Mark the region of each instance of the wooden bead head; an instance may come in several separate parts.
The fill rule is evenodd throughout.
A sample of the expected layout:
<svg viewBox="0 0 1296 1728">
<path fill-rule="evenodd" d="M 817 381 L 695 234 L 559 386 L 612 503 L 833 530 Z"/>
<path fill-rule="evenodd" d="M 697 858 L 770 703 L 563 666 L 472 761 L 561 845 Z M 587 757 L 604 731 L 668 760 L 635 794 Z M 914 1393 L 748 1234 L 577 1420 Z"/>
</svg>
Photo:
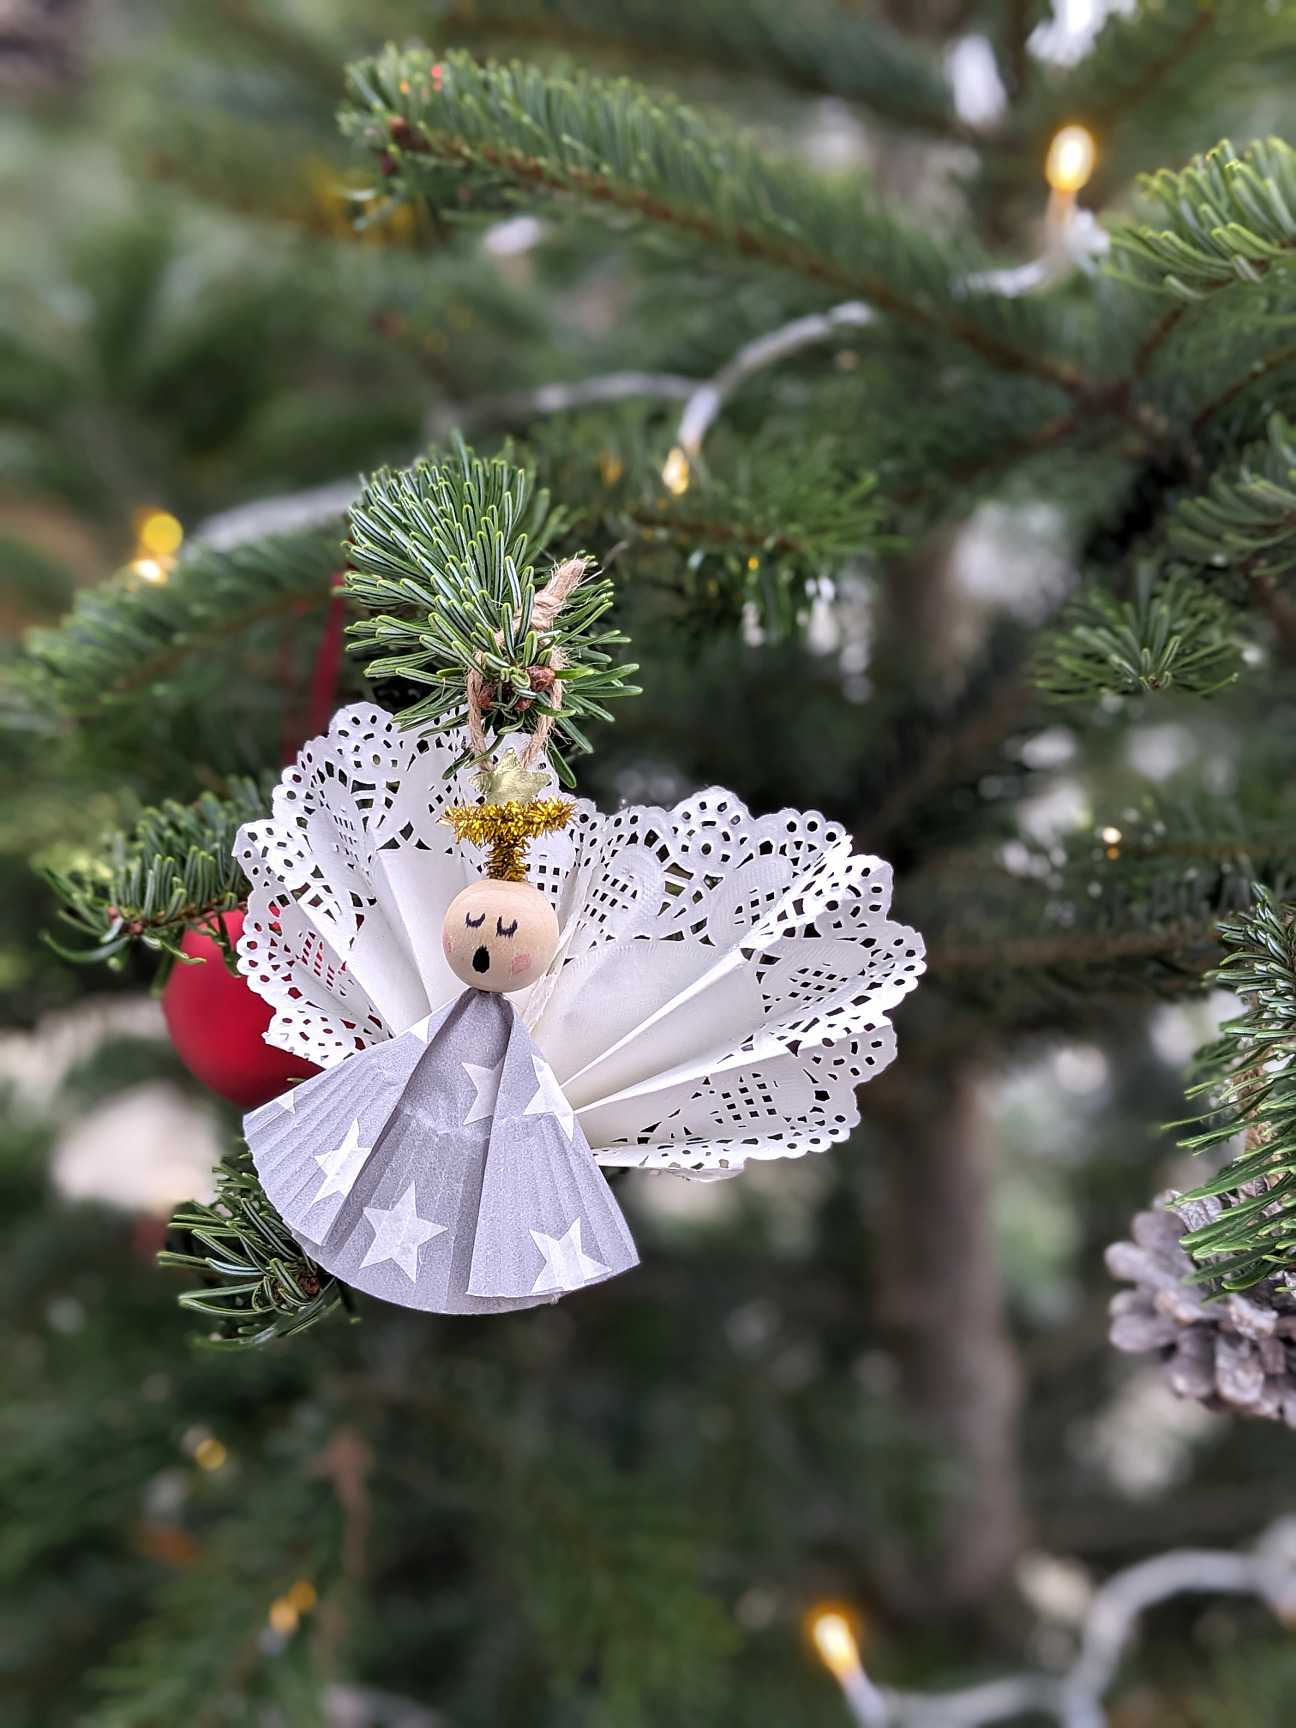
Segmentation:
<svg viewBox="0 0 1296 1728">
<path fill-rule="evenodd" d="M 443 924 L 443 950 L 453 973 L 464 984 L 487 992 L 504 993 L 521 990 L 535 981 L 547 969 L 557 950 L 559 935 L 557 916 L 544 894 L 530 882 L 484 878 L 462 891 L 451 903 Z"/>
</svg>

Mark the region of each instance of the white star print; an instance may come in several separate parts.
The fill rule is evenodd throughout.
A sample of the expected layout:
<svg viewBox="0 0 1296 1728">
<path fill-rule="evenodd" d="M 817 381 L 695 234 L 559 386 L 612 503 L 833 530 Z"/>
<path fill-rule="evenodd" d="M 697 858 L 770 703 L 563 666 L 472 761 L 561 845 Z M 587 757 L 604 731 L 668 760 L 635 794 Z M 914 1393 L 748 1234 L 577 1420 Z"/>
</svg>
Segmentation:
<svg viewBox="0 0 1296 1728">
<path fill-rule="evenodd" d="M 341 1147 L 315 1156 L 315 1160 L 325 1174 L 325 1180 L 314 1197 L 312 1205 L 332 1194 L 349 1194 L 357 1174 L 373 1148 L 359 1145 L 359 1126 L 357 1118 L 348 1130 Z"/>
<path fill-rule="evenodd" d="M 423 1244 L 444 1232 L 449 1227 L 420 1218 L 416 1210 L 415 1183 L 411 1182 L 405 1192 L 392 1208 L 365 1207 L 365 1217 L 374 1230 L 374 1239 L 361 1264 L 362 1269 L 386 1261 L 394 1261 L 412 1281 L 416 1278 L 419 1251 Z"/>
<path fill-rule="evenodd" d="M 531 1058 L 539 1088 L 523 1112 L 526 1116 L 552 1114 L 562 1126 L 569 1141 L 573 1140 L 574 1112 L 547 1062 L 536 1053 Z"/>
<path fill-rule="evenodd" d="M 544 1258 L 545 1264 L 532 1288 L 532 1294 L 574 1289 L 611 1269 L 584 1253 L 581 1243 L 581 1221 L 578 1217 L 561 1237 L 556 1238 L 533 1229 L 530 1234 Z"/>
<path fill-rule="evenodd" d="M 461 1064 L 476 1090 L 476 1095 L 468 1114 L 464 1117 L 464 1126 L 492 1117 L 495 1110 L 504 1058 L 491 1067 L 465 1062 Z"/>
</svg>

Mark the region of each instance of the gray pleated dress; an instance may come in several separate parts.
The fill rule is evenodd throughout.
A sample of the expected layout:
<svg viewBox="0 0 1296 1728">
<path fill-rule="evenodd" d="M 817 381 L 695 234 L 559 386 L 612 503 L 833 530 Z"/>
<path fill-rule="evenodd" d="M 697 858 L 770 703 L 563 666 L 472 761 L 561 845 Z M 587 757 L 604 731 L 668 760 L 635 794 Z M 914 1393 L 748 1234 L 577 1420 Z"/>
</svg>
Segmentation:
<svg viewBox="0 0 1296 1728">
<path fill-rule="evenodd" d="M 506 997 L 471 989 L 402 1036 L 356 1054 L 246 1116 L 243 1128 L 268 1197 L 310 1256 L 349 1285 L 403 1306 L 444 1313 L 485 1313 L 532 1307 L 632 1268 L 639 1261 L 630 1232 L 561 1087 Z"/>
</svg>

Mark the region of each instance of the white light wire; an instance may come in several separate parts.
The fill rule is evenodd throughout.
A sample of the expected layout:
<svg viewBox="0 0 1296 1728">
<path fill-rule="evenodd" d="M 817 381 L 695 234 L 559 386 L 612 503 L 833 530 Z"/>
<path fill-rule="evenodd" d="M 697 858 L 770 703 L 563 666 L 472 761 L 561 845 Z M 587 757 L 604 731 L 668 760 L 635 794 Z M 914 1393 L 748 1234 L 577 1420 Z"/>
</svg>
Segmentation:
<svg viewBox="0 0 1296 1728">
<path fill-rule="evenodd" d="M 1086 1616 L 1078 1656 L 1066 1674 L 1025 1673 L 941 1694 L 902 1693 L 870 1685 L 868 1698 L 843 1675 L 842 1691 L 859 1728 L 988 1728 L 1034 1710 L 1051 1716 L 1060 1728 L 1107 1728 L 1102 1700 L 1117 1673 L 1124 1648 L 1139 1617 L 1149 1607 L 1182 1593 L 1251 1594 L 1263 1599 L 1286 1626 L 1296 1623 L 1296 1556 L 1292 1551 L 1292 1520 L 1279 1519 L 1250 1554 L 1205 1550 L 1174 1550 L 1117 1572 L 1095 1593 Z"/>
<path fill-rule="evenodd" d="M 522 420 L 589 404 L 635 399 L 684 400 L 685 406 L 676 432 L 676 445 L 689 459 L 699 456 L 706 437 L 727 400 L 753 374 L 805 348 L 824 342 L 840 329 L 869 327 L 876 315 L 868 304 L 855 300 L 793 320 L 744 344 L 710 379 L 700 380 L 676 374 L 626 370 L 458 404 L 438 404 L 429 414 L 426 431 L 431 442 L 489 419 Z M 344 514 L 360 492 L 358 481 L 340 480 L 325 485 L 237 507 L 203 521 L 185 548 L 190 555 L 198 543 L 225 549 L 262 536 L 314 527 Z M 1050 201 L 1042 256 L 1014 269 L 986 272 L 961 278 L 956 288 L 1013 297 L 1050 284 L 1103 249 L 1108 241 L 1089 213 L 1078 209 L 1073 198 Z"/>
</svg>

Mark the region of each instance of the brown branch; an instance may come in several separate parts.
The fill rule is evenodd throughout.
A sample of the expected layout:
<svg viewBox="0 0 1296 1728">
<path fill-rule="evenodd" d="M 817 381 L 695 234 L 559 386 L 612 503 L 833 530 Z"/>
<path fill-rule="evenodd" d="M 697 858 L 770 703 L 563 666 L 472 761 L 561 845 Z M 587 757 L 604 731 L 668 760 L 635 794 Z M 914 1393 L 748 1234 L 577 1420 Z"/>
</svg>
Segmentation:
<svg viewBox="0 0 1296 1728">
<path fill-rule="evenodd" d="M 1296 346 L 1289 346 L 1276 350 L 1262 362 L 1256 362 L 1246 375 L 1236 381 L 1218 396 L 1210 400 L 1198 411 L 1192 423 L 1194 433 L 1200 430 L 1208 419 L 1235 400 L 1263 378 L 1296 358 Z"/>
<path fill-rule="evenodd" d="M 814 542 L 807 538 L 765 529 L 720 521 L 683 518 L 623 508 L 615 513 L 638 528 L 663 530 L 684 540 L 713 540 L 720 543 L 793 554 L 805 554 L 813 550 Z"/>
<path fill-rule="evenodd" d="M 863 297 L 880 311 L 905 320 L 938 335 L 946 335 L 1008 371 L 1034 377 L 1082 397 L 1091 386 L 1078 368 L 1047 356 L 1034 355 L 956 315 L 946 320 L 897 293 L 883 278 L 849 271 L 836 262 L 791 242 L 780 244 L 743 226 L 728 232 L 701 210 L 686 210 L 636 189 L 618 186 L 600 173 L 573 167 L 560 173 L 517 149 L 502 151 L 458 137 L 431 134 L 425 127 L 416 136 L 403 120 L 406 152 L 475 167 L 484 164 L 507 172 L 538 190 L 555 194 L 578 192 L 590 199 L 643 216 L 714 245 L 733 246 L 742 255 L 795 272 L 852 297 Z"/>
<path fill-rule="evenodd" d="M 1129 931 L 1114 935 L 1088 935 L 1053 938 L 1034 938 L 931 949 L 927 957 L 927 973 L 937 978 L 968 971 L 987 971 L 997 968 L 1025 970 L 1072 964 L 1099 964 L 1106 961 L 1173 953 L 1214 941 L 1214 924 L 1194 929 L 1172 926 L 1156 931 Z"/>
<path fill-rule="evenodd" d="M 175 643 L 106 688 L 101 696 L 128 694 L 149 684 L 209 642 L 237 633 L 260 621 L 302 609 L 312 611 L 326 607 L 336 595 L 331 590 L 279 595 L 273 600 L 259 604 Z M 69 713 L 66 718 L 75 722 L 85 722 L 101 717 L 101 709 L 97 707 Z"/>
<path fill-rule="evenodd" d="M 1296 658 L 1296 600 L 1282 588 L 1273 576 L 1253 566 L 1245 565 L 1238 569 L 1255 604 L 1272 624 L 1285 655 Z"/>
<path fill-rule="evenodd" d="M 941 738 L 933 750 L 884 801 L 879 810 L 856 827 L 856 836 L 869 845 L 881 845 L 903 818 L 953 772 L 981 754 L 987 747 L 1007 734 L 1024 711 L 1036 700 L 1037 691 L 1023 680 L 1010 686 L 992 705 L 970 718 L 956 734 Z"/>
<path fill-rule="evenodd" d="M 1183 304 L 1178 304 L 1166 312 L 1144 339 L 1137 350 L 1133 362 L 1133 370 L 1136 375 L 1143 375 L 1155 354 L 1168 339 L 1184 316 L 1186 309 Z"/>
<path fill-rule="evenodd" d="M 1200 8 L 1189 27 L 1172 47 L 1158 60 L 1151 63 L 1140 78 L 1133 85 L 1117 89 L 1106 103 L 1100 104 L 1091 113 L 1091 119 L 1101 124 L 1113 122 L 1143 99 L 1188 55 L 1199 40 L 1217 22 L 1213 0 L 1203 0 Z"/>
<path fill-rule="evenodd" d="M 1141 843 L 1123 839 L 1120 843 L 1120 851 L 1126 858 L 1151 859 L 1162 857 L 1185 857 L 1218 860 L 1239 860 L 1257 853 L 1267 855 L 1276 852 L 1285 856 L 1291 851 L 1296 851 L 1296 842 L 1289 848 L 1277 842 L 1261 841 L 1249 844 L 1242 841 L 1184 841 Z"/>
<path fill-rule="evenodd" d="M 251 0 L 221 0 L 222 8 L 235 26 L 257 41 L 307 81 L 334 100 L 342 93 L 343 81 L 339 65 L 331 59 L 315 51 L 304 37 L 277 24 L 260 13 Z"/>
<path fill-rule="evenodd" d="M 1018 100 L 1023 95 L 1029 78 L 1030 62 L 1027 45 L 1033 22 L 1030 0 L 1007 0 L 1005 11 L 1005 63 L 1011 95 Z"/>
<path fill-rule="evenodd" d="M 1082 417 L 1108 411 L 1099 407 L 1098 399 L 1091 397 L 1081 401 L 1074 410 L 1049 420 L 1032 433 L 1010 439 L 989 455 L 959 464 L 952 464 L 942 469 L 942 477 L 958 484 L 965 484 L 1009 465 L 1020 458 L 1040 452 L 1060 442 L 1076 429 Z M 890 495 L 897 504 L 908 504 L 919 502 L 933 492 L 933 485 L 903 489 Z"/>
</svg>

